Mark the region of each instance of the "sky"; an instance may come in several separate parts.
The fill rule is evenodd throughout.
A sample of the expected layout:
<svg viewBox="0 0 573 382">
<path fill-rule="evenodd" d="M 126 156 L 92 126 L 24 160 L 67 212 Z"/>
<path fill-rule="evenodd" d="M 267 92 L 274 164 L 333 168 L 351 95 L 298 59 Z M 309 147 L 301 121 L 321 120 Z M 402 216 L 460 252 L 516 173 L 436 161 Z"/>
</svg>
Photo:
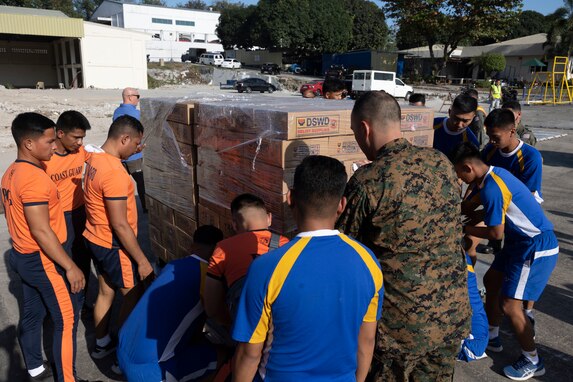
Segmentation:
<svg viewBox="0 0 573 382">
<path fill-rule="evenodd" d="M 545 15 L 549 14 L 555 11 L 559 7 L 563 6 L 563 0 L 524 0 L 524 10 L 534 10 L 541 13 Z M 166 3 L 170 6 L 175 6 L 180 3 L 185 3 L 185 0 L 166 0 Z M 259 0 L 229 0 L 232 2 L 242 2 L 246 4 L 256 4 Z M 214 1 L 208 0 L 204 0 L 207 4 L 211 4 Z M 378 4 L 382 4 L 382 1 L 374 1 Z"/>
</svg>

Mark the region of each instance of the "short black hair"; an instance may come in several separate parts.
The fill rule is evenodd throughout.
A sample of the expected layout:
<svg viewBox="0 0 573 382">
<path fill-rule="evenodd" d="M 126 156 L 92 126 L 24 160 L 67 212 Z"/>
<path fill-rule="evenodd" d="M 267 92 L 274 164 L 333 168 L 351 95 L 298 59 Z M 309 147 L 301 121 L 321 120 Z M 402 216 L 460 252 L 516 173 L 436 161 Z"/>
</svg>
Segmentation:
<svg viewBox="0 0 573 382">
<path fill-rule="evenodd" d="M 465 94 L 473 98 L 478 99 L 479 95 L 478 91 L 476 89 L 470 88 L 465 91 Z"/>
<path fill-rule="evenodd" d="M 122 115 L 114 120 L 109 129 L 108 134 L 108 138 L 119 138 L 123 134 L 130 134 L 136 132 L 143 134 L 144 130 L 143 126 L 139 120 L 131 116 L 126 115 Z"/>
<path fill-rule="evenodd" d="M 484 121 L 484 125 L 487 128 L 495 128 L 510 129 L 515 127 L 515 117 L 513 113 L 510 109 L 493 109 L 488 115 Z"/>
<path fill-rule="evenodd" d="M 193 241 L 198 244 L 201 244 L 215 246 L 219 241 L 223 240 L 224 236 L 222 231 L 218 228 L 212 225 L 202 225 L 196 229 L 193 235 Z"/>
<path fill-rule="evenodd" d="M 510 109 L 516 112 L 521 112 L 522 108 L 521 109 L 521 104 L 516 100 L 511 100 L 503 103 L 502 108 L 503 109 Z"/>
<path fill-rule="evenodd" d="M 419 93 L 414 93 L 412 94 L 411 94 L 408 100 L 410 104 L 415 104 L 413 103 L 421 102 L 425 106 L 426 100 L 425 94 Z"/>
<path fill-rule="evenodd" d="M 59 117 L 56 123 L 57 130 L 61 130 L 67 133 L 75 129 L 80 129 L 84 131 L 91 129 L 91 125 L 85 116 L 81 113 L 77 111 L 73 110 L 69 110 L 62 113 Z"/>
<path fill-rule="evenodd" d="M 312 155 L 307 157 L 296 167 L 291 195 L 298 212 L 304 216 L 312 216 L 321 218 L 328 217 L 335 213 L 339 203 L 344 193 L 347 180 L 347 175 L 344 165 L 339 161 L 333 158 L 319 155 Z"/>
<path fill-rule="evenodd" d="M 258 208 L 267 212 L 268 211 L 263 200 L 259 197 L 255 195 L 247 193 L 244 193 L 234 198 L 231 203 L 231 213 L 234 214 L 239 212 L 245 208 Z"/>
<path fill-rule="evenodd" d="M 324 95 L 328 92 L 337 92 L 341 91 L 346 90 L 346 84 L 343 80 L 336 78 L 332 78 L 325 80 L 323 83 L 322 90 L 322 94 Z"/>
<path fill-rule="evenodd" d="M 364 120 L 372 122 L 378 122 L 382 125 L 386 125 L 388 122 L 401 123 L 401 108 L 395 98 L 384 91 L 370 91 L 360 96 L 360 97 L 355 103 L 352 112 L 352 117 L 360 121 Z"/>
<path fill-rule="evenodd" d="M 454 165 L 457 165 L 465 161 L 470 160 L 482 160 L 481 157 L 480 152 L 477 146 L 470 142 L 462 142 L 455 147 L 449 154 L 449 158 Z"/>
<path fill-rule="evenodd" d="M 50 119 L 40 114 L 33 112 L 26 112 L 18 115 L 13 121 L 11 127 L 11 131 L 16 144 L 19 146 L 24 139 L 32 138 L 36 138 L 44 134 L 45 130 L 56 127 L 55 123 Z"/>
<path fill-rule="evenodd" d="M 476 112 L 478 105 L 478 101 L 474 98 L 466 94 L 460 94 L 453 101 L 451 109 L 458 113 L 464 114 L 474 112 Z"/>
</svg>

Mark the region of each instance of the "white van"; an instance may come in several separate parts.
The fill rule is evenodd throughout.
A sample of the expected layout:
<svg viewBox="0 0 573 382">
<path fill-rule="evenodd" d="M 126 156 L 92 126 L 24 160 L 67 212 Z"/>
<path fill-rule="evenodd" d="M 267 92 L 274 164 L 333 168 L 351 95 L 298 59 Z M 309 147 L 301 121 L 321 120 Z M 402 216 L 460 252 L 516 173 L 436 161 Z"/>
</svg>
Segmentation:
<svg viewBox="0 0 573 382">
<path fill-rule="evenodd" d="M 365 92 L 383 90 L 396 98 L 403 98 L 407 100 L 413 92 L 413 88 L 398 78 L 396 78 L 396 72 L 390 72 L 371 70 L 357 70 L 353 72 L 352 81 L 352 92 L 357 96 Z"/>
<path fill-rule="evenodd" d="M 202 53 L 199 59 L 199 64 L 211 65 L 219 66 L 223 63 L 224 59 L 224 58 L 221 54 L 217 53 Z"/>
</svg>

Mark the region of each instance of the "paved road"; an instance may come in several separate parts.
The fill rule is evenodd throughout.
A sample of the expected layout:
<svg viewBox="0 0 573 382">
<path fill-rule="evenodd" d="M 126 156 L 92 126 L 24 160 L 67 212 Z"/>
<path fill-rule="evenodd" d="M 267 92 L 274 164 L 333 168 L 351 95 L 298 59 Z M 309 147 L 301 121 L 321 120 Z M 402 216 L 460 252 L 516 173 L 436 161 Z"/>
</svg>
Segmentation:
<svg viewBox="0 0 573 382">
<path fill-rule="evenodd" d="M 547 375 L 538 380 L 551 381 L 573 381 L 573 192 L 573 135 L 542 141 L 537 145 L 544 157 L 544 207 L 554 224 L 561 248 L 559 263 L 541 300 L 536 306 L 538 348 L 546 363 Z M 19 312 L 16 296 L 20 295 L 20 282 L 15 274 L 7 268 L 7 252 L 10 246 L 5 219 L 0 218 L 0 253 L 2 257 L 0 264 L 0 381 L 26 381 L 23 359 L 16 338 L 16 328 Z M 507 325 L 501 329 L 506 352 L 469 364 L 458 363 L 454 380 L 463 382 L 508 381 L 499 374 L 504 365 L 518 357 L 520 351 Z M 110 370 L 112 357 L 96 362 L 89 357 L 88 352 L 94 345 L 93 322 L 89 315 L 83 318 L 79 326 L 77 365 L 79 377 L 93 380 L 112 381 L 121 379 L 114 376 Z M 549 128 L 556 130 L 567 128 L 571 122 L 571 106 L 558 108 L 542 107 L 538 109 L 526 109 L 525 116 L 535 121 L 535 128 Z M 147 217 L 143 215 L 140 225 L 141 238 L 144 248 L 149 250 L 147 232 Z M 483 274 L 493 258 L 485 255 L 480 257 L 477 272 Z M 94 301 L 96 290 L 92 280 L 87 300 Z M 45 345 L 47 354 L 50 349 Z"/>
</svg>

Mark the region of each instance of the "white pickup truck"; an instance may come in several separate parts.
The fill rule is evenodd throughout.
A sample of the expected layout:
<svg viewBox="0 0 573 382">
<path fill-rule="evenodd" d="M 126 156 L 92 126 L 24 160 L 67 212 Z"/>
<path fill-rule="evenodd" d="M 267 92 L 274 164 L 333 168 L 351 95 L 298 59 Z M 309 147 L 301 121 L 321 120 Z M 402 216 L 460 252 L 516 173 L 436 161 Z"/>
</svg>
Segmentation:
<svg viewBox="0 0 573 382">
<path fill-rule="evenodd" d="M 371 70 L 354 70 L 352 77 L 352 89 L 353 97 L 358 98 L 362 93 L 370 91 L 378 91 L 383 90 L 396 98 L 404 98 L 406 101 L 413 92 L 413 88 L 410 86 L 405 84 L 401 79 L 396 78 L 396 72 L 391 72 Z"/>
</svg>

